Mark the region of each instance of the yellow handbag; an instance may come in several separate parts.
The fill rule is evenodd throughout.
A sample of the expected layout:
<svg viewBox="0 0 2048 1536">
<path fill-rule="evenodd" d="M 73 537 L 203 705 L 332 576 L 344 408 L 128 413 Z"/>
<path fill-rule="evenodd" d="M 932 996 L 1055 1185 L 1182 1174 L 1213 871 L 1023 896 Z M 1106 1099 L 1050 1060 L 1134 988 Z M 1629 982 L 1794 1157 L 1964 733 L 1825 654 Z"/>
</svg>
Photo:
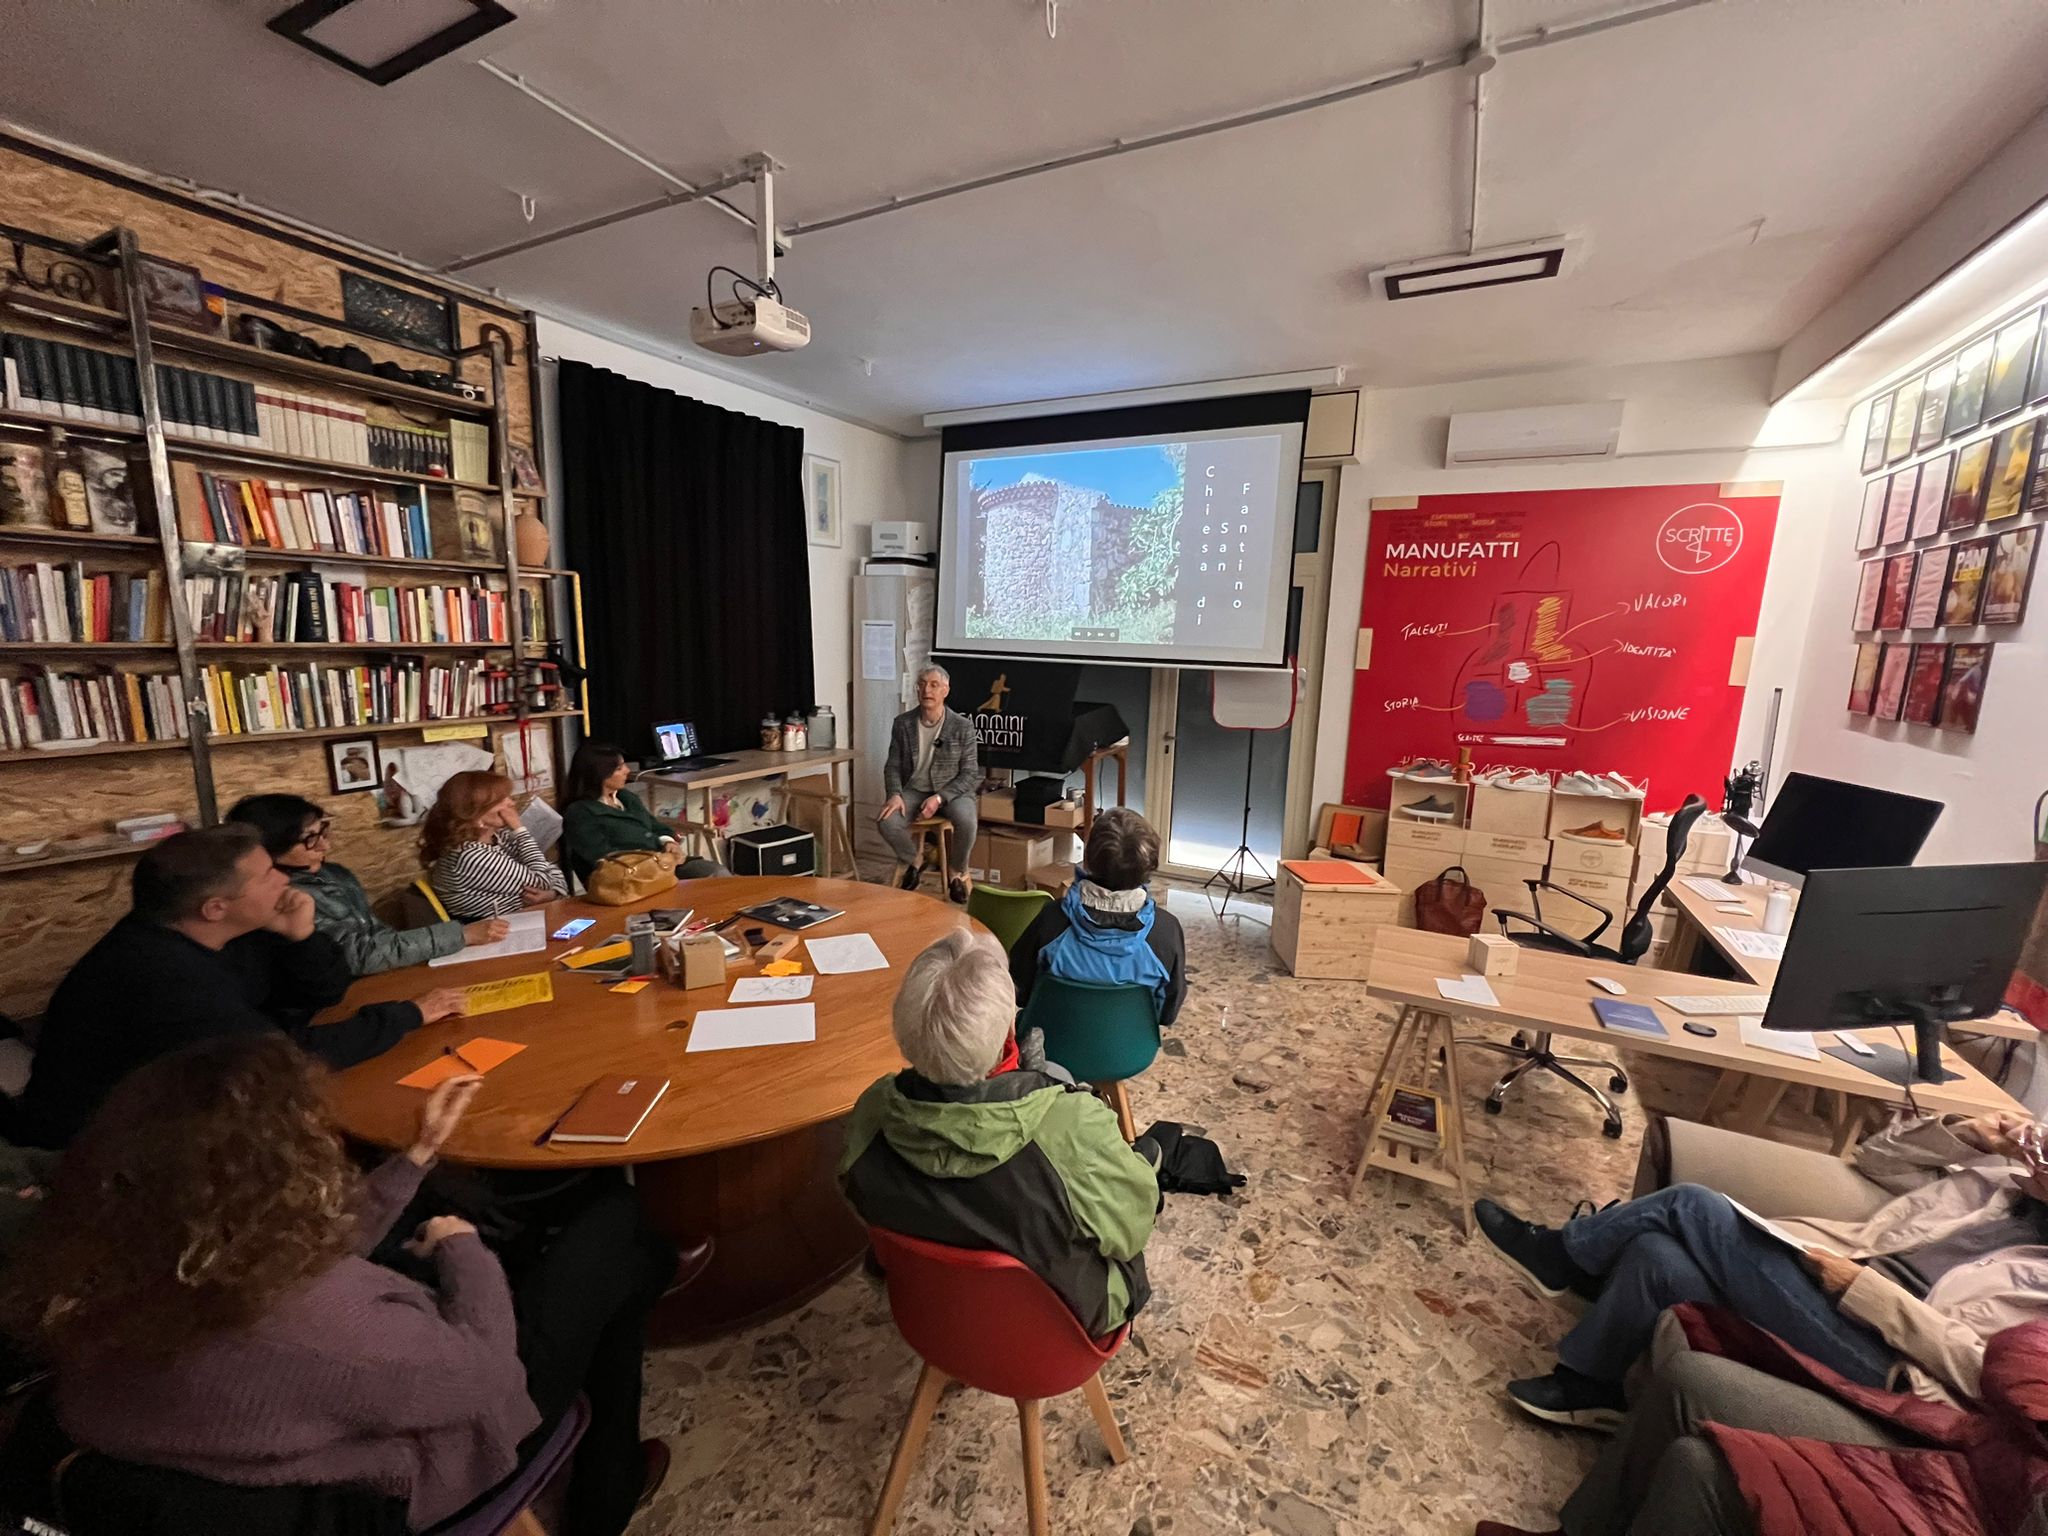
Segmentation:
<svg viewBox="0 0 2048 1536">
<path fill-rule="evenodd" d="M 596 865 L 586 883 L 586 899 L 596 904 L 622 906 L 634 904 L 667 891 L 676 884 L 677 855 L 672 852 L 635 851 L 609 855 Z"/>
</svg>

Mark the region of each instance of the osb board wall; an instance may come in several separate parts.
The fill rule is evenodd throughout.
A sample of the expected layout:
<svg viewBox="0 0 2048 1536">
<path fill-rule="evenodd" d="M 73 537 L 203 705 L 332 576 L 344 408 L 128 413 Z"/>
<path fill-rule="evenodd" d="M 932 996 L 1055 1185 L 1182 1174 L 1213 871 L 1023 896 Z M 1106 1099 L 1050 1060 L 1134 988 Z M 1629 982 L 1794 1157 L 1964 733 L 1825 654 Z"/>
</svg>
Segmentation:
<svg viewBox="0 0 2048 1536">
<path fill-rule="evenodd" d="M 347 264 L 383 280 L 433 293 L 432 284 L 408 281 L 376 261 L 352 262 L 256 227 L 247 215 L 218 216 L 0 141 L 0 222 L 71 241 L 86 242 L 122 223 L 135 230 L 143 251 L 197 267 L 210 281 L 317 313 L 341 314 L 339 271 Z M 65 971 L 127 907 L 133 859 L 116 859 L 0 876 L 0 1010 L 17 1017 L 38 1012 Z M 193 817 L 196 806 L 187 752 L 165 751 L 0 765 L 0 841 L 12 843 L 103 828 L 114 819 L 160 810 Z M 217 803 L 223 812 L 243 795 L 267 789 L 300 793 L 328 808 L 335 820 L 335 852 L 380 900 L 414 877 L 416 830 L 379 827 L 374 794 L 332 794 L 324 741 L 299 741 L 221 746 L 213 754 Z M 520 315 L 460 302 L 458 327 L 466 344 L 479 340 L 483 324 L 494 323 L 513 337 L 504 378 L 511 441 L 534 448 L 528 360 L 533 338 Z M 281 323 L 333 343 L 352 342 L 379 358 L 422 367 L 432 360 L 399 348 L 281 316 Z M 465 362 L 464 374 L 480 383 L 488 379 L 488 363 L 479 358 Z M 417 733 L 379 735 L 384 748 L 418 742 Z"/>
</svg>

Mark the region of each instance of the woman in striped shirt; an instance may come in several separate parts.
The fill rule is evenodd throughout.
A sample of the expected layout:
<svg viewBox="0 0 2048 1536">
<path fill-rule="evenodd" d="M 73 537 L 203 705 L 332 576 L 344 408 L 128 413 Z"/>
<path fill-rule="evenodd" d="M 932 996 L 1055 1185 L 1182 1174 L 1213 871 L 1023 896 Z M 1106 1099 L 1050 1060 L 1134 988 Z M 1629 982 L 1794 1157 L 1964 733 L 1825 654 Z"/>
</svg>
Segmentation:
<svg viewBox="0 0 2048 1536">
<path fill-rule="evenodd" d="M 564 876 L 542 853 L 529 832 L 520 823 L 507 776 L 490 771 L 464 771 L 449 777 L 422 825 L 420 855 L 434 889 L 452 919 L 468 922 L 542 906 L 567 894 Z"/>
</svg>

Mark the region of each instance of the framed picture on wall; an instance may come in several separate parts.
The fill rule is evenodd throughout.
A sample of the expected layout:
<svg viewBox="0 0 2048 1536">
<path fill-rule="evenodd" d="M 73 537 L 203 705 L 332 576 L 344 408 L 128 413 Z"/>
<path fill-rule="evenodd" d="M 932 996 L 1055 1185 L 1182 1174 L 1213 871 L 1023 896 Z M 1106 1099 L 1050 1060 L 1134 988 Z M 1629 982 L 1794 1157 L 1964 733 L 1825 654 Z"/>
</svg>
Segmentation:
<svg viewBox="0 0 2048 1536">
<path fill-rule="evenodd" d="M 1867 474 L 1874 472 L 1886 462 L 1891 418 L 1895 395 L 1889 393 L 1873 400 L 1869 405 L 1861 466 L 1863 472 Z"/>
<path fill-rule="evenodd" d="M 837 461 L 817 455 L 804 456 L 804 479 L 809 544 L 836 548 L 842 545 L 842 516 L 840 496 L 841 465 Z"/>
<path fill-rule="evenodd" d="M 1916 540 L 1933 537 L 1940 531 L 1955 457 L 1953 453 L 1945 453 L 1920 465 L 1920 477 L 1916 490 L 1909 537 Z"/>
<path fill-rule="evenodd" d="M 1910 629 L 1933 629 L 1941 624 L 1944 593 L 1948 571 L 1947 551 L 1940 549 L 1928 549 L 1921 554 L 1910 598 L 1906 627 Z"/>
<path fill-rule="evenodd" d="M 2044 318 L 2037 337 L 2035 354 L 2032 366 L 2027 401 L 2029 405 L 2038 404 L 2048 400 L 2048 316 Z"/>
<path fill-rule="evenodd" d="M 1884 477 L 1866 482 L 1859 517 L 1856 546 L 1857 552 L 1866 552 L 1877 547 L 1880 541 L 1888 482 Z"/>
<path fill-rule="evenodd" d="M 1888 480 L 1881 531 L 1881 544 L 1891 546 L 1904 542 L 1909 536 L 1913 503 L 1921 470 L 1918 465 L 1895 472 Z"/>
<path fill-rule="evenodd" d="M 2048 453 L 2037 451 L 2028 489 L 2023 505 L 2023 515 L 2030 518 L 2048 512 Z M 2048 338 L 2048 328 L 2044 328 L 2044 338 Z"/>
<path fill-rule="evenodd" d="M 1981 518 L 1988 476 L 1993 440 L 1984 437 L 1965 445 L 1958 451 L 1943 524 L 1944 529 L 1951 530 L 1975 526 Z"/>
<path fill-rule="evenodd" d="M 2040 311 L 2036 310 L 1996 332 L 1985 398 L 1984 419 L 1994 420 L 2019 408 L 2026 402 L 2030 373 L 2040 321 Z"/>
<path fill-rule="evenodd" d="M 1924 377 L 1919 422 L 1914 438 L 1914 451 L 1924 451 L 1937 445 L 1943 439 L 1948 399 L 1954 379 L 1955 363 L 1951 357 L 1933 366 Z"/>
<path fill-rule="evenodd" d="M 1924 381 L 1922 377 L 1916 377 L 1901 384 L 1894 393 L 1887 438 L 1886 461 L 1896 463 L 1912 454 Z"/>
<path fill-rule="evenodd" d="M 1918 558 L 1916 554 L 1909 552 L 1888 558 L 1884 563 L 1877 629 L 1884 630 L 1902 629 L 1906 627 Z"/>
<path fill-rule="evenodd" d="M 1941 644 L 1920 644 L 1912 647 L 1901 717 L 1909 723 L 1933 725 L 1938 715 L 1949 647 Z"/>
<path fill-rule="evenodd" d="M 1865 642 L 1856 647 L 1852 681 L 1847 707 L 1850 713 L 1868 716 L 1873 708 L 1883 646 L 1876 642 Z"/>
<path fill-rule="evenodd" d="M 1877 690 L 1872 712 L 1875 718 L 1895 721 L 1901 717 L 1906 689 L 1908 671 L 1914 646 L 1905 644 L 1886 644 L 1881 662 Z"/>
<path fill-rule="evenodd" d="M 1984 420 L 1984 402 L 1995 338 L 1988 336 L 1962 349 L 1957 355 L 1955 379 L 1950 391 L 1944 434 L 1952 437 L 1973 429 Z"/>
<path fill-rule="evenodd" d="M 1937 725 L 1944 730 L 1974 735 L 1978 725 L 1993 647 L 1988 644 L 1971 643 L 1950 646 Z"/>
<path fill-rule="evenodd" d="M 1989 538 L 1954 545 L 1951 550 L 1942 621 L 1946 627 L 1968 627 L 1978 623 L 1982 607 L 1983 584 L 1993 543 Z"/>
<path fill-rule="evenodd" d="M 1875 630 L 1885 564 L 1880 558 L 1863 561 L 1860 569 L 1859 584 L 1853 616 L 1853 627 L 1860 632 Z"/>
<path fill-rule="evenodd" d="M 378 747 L 374 738 L 330 741 L 328 749 L 332 790 L 337 794 L 371 791 L 378 789 L 382 776 Z"/>
<path fill-rule="evenodd" d="M 2028 418 L 2004 429 L 1996 436 L 1988 474 L 1984 515 L 1985 521 L 2000 521 L 2019 515 L 2022 509 L 2029 471 L 2035 453 L 2040 418 Z"/>
<path fill-rule="evenodd" d="M 1979 621 L 1990 626 L 2016 624 L 2023 620 L 2042 529 L 2040 525 L 2034 524 L 2011 529 L 1998 537 L 1992 551 L 1985 581 L 1983 608 Z"/>
</svg>

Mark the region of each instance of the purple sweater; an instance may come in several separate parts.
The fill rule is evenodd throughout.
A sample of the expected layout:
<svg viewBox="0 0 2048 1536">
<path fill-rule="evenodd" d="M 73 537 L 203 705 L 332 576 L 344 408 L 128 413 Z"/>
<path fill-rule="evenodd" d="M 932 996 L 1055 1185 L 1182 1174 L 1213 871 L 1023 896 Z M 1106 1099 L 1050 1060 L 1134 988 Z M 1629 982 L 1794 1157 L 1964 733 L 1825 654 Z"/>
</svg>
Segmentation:
<svg viewBox="0 0 2048 1536">
<path fill-rule="evenodd" d="M 518 1443 L 540 1422 L 526 1391 L 509 1288 L 497 1261 L 474 1236 L 463 1235 L 436 1246 L 437 1291 L 355 1256 L 346 1257 L 282 1298 L 255 1326 L 205 1340 L 170 1361 L 102 1360 L 58 1374 L 55 1401 L 61 1424 L 76 1442 L 120 1459 L 181 1470 L 239 1486 L 359 1484 L 408 1500 L 410 1523 L 418 1530 L 450 1516 L 513 1471 Z M 367 1254 L 390 1228 L 418 1187 L 423 1171 L 399 1155 L 366 1178 L 359 1207 L 358 1254 Z"/>
</svg>

